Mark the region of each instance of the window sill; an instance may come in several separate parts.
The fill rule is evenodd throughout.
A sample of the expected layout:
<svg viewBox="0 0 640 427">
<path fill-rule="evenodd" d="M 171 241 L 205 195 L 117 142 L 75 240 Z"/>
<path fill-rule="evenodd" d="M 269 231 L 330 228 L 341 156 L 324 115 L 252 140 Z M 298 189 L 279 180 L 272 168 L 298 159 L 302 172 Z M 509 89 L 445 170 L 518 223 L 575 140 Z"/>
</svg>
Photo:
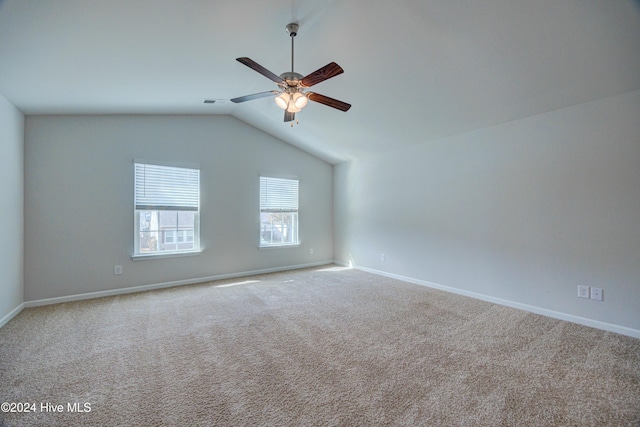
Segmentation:
<svg viewBox="0 0 640 427">
<path fill-rule="evenodd" d="M 197 251 L 183 252 L 154 253 L 154 254 L 135 255 L 131 256 L 132 261 L 152 260 L 157 259 L 172 258 L 192 256 L 197 256 L 203 253 L 202 249 Z"/>
<path fill-rule="evenodd" d="M 299 243 L 294 243 L 292 244 L 271 245 L 259 246 L 258 249 L 261 250 L 281 249 L 288 248 L 294 248 L 299 247 L 302 245 Z"/>
</svg>

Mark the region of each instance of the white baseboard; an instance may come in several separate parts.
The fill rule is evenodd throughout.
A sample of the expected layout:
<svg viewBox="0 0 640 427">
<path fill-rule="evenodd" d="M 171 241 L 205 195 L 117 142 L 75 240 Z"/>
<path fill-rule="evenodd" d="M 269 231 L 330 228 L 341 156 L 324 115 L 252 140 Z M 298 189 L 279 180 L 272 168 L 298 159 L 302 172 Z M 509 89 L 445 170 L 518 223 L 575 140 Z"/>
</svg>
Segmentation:
<svg viewBox="0 0 640 427">
<path fill-rule="evenodd" d="M 86 293 L 67 296 L 28 301 L 21 304 L 0 320 L 0 327 L 4 326 L 24 308 L 40 306 L 87 299 L 141 292 L 165 288 L 247 276 L 299 269 L 334 264 L 353 268 L 370 273 L 440 290 L 526 311 L 607 331 L 618 333 L 640 339 L 640 330 L 618 325 L 586 318 L 491 296 L 455 288 L 423 280 L 360 266 L 351 266 L 339 260 L 332 260 L 313 263 L 248 271 L 198 278 L 110 290 Z"/>
<path fill-rule="evenodd" d="M 88 299 L 127 294 L 192 284 L 202 283 L 233 278 L 249 276 L 270 273 L 282 271 L 286 271 L 332 264 L 334 262 L 330 260 L 306 264 L 271 268 L 218 275 L 175 281 L 124 288 L 71 295 L 67 296 L 50 298 L 28 301 L 24 302 L 23 307 L 34 307 Z"/>
<path fill-rule="evenodd" d="M 6 315 L 0 319 L 0 328 L 1 328 L 5 325 L 13 318 L 21 312 L 25 306 L 25 305 L 23 302 L 14 309 Z"/>
<path fill-rule="evenodd" d="M 636 338 L 640 338 L 640 330 L 618 325 L 582 317 L 543 308 L 478 293 L 455 288 L 427 281 L 360 266 L 354 266 L 353 268 L 370 273 L 403 281 L 465 296 L 538 314 L 557 319 L 575 323 Z M 338 261 L 334 261 L 335 264 L 347 265 Z"/>
</svg>

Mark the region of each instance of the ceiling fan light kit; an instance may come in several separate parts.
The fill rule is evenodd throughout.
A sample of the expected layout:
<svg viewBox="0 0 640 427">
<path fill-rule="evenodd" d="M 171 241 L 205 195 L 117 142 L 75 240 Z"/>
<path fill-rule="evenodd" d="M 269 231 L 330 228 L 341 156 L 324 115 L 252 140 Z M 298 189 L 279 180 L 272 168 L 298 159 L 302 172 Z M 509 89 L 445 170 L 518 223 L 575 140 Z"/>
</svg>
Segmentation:
<svg viewBox="0 0 640 427">
<path fill-rule="evenodd" d="M 288 111 L 292 113 L 298 112 L 302 110 L 307 104 L 308 100 L 307 96 L 301 91 L 296 91 L 286 90 L 275 97 L 275 101 L 278 106 L 284 110 Z"/>
<path fill-rule="evenodd" d="M 296 23 L 290 23 L 285 27 L 291 38 L 291 71 L 282 73 L 278 76 L 247 57 L 236 58 L 236 60 L 268 78 L 277 84 L 281 91 L 273 90 L 231 99 L 234 104 L 269 96 L 276 95 L 274 99 L 276 104 L 285 111 L 284 122 L 292 122 L 295 118 L 295 114 L 301 111 L 307 104 L 309 100 L 323 104 L 342 111 L 347 111 L 352 105 L 312 92 L 306 92 L 306 89 L 318 83 L 343 73 L 345 71 L 334 61 L 306 76 L 294 72 L 294 40 L 300 26 Z"/>
</svg>

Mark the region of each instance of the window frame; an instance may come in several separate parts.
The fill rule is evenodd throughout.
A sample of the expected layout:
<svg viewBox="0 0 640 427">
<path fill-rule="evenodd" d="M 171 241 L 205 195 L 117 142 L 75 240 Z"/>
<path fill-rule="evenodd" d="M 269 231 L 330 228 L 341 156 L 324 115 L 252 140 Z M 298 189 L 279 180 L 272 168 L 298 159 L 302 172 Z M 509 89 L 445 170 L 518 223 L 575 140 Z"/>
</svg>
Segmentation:
<svg viewBox="0 0 640 427">
<path fill-rule="evenodd" d="M 134 221 L 134 243 L 133 252 L 131 259 L 135 261 L 139 260 L 189 256 L 198 255 L 202 253 L 202 249 L 200 245 L 200 195 L 201 193 L 200 166 L 192 164 L 181 164 L 166 162 L 146 160 L 134 159 L 134 195 L 133 199 Z M 188 169 L 192 172 L 197 170 L 197 205 L 194 210 L 193 204 L 188 208 L 179 205 L 158 207 L 158 209 L 153 209 L 154 206 L 145 206 L 141 209 L 136 205 L 138 200 L 137 198 L 136 185 L 138 182 L 136 176 L 136 167 L 139 165 L 148 165 L 152 167 Z M 193 228 L 193 240 L 180 243 L 193 243 L 193 247 L 189 249 L 161 250 L 146 253 L 140 251 L 140 240 L 141 236 L 140 223 L 140 217 L 141 213 L 146 211 L 157 212 L 159 216 L 161 212 L 175 212 L 184 211 L 193 212 L 194 221 Z M 162 239 L 162 244 L 166 244 L 178 246 L 180 244 L 177 240 L 178 233 L 184 233 L 186 237 L 187 229 L 181 229 L 178 223 L 175 230 L 164 230 L 158 229 L 157 233 L 163 233 Z M 166 232 L 172 232 L 174 241 L 170 243 L 165 242 Z"/>
<path fill-rule="evenodd" d="M 300 195 L 299 191 L 300 187 L 300 180 L 296 177 L 281 177 L 270 175 L 260 175 L 259 180 L 259 205 L 258 248 L 261 250 L 265 250 L 283 248 L 288 248 L 300 246 L 301 242 L 300 235 L 300 207 L 299 205 Z M 263 244 L 262 213 L 288 213 L 293 214 L 292 221 L 295 225 L 293 232 L 295 239 L 293 242 L 272 243 Z M 263 180 L 271 180 L 283 182 L 288 181 L 295 182 L 295 210 L 292 205 L 289 209 L 273 209 L 263 208 L 262 202 L 264 198 L 263 191 Z M 288 204 L 281 200 L 279 204 L 283 203 Z"/>
</svg>

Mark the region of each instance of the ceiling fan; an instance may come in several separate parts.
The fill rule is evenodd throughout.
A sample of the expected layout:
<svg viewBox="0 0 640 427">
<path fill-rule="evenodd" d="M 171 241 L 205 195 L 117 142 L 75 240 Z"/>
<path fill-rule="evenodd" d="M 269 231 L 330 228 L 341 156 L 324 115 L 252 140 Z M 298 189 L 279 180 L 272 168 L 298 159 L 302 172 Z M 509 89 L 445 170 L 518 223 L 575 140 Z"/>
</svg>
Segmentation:
<svg viewBox="0 0 640 427">
<path fill-rule="evenodd" d="M 283 73 L 279 76 L 247 57 L 241 57 L 236 60 L 270 79 L 278 85 L 279 90 L 266 91 L 231 99 L 233 103 L 240 103 L 252 100 L 275 95 L 275 103 L 285 111 L 284 116 L 284 122 L 292 122 L 295 118 L 295 114 L 303 109 L 309 100 L 346 112 L 352 105 L 314 92 L 306 91 L 307 88 L 345 72 L 338 64 L 332 62 L 306 76 L 294 72 L 294 40 L 300 26 L 295 23 L 290 23 L 285 27 L 291 38 L 291 71 Z"/>
</svg>

